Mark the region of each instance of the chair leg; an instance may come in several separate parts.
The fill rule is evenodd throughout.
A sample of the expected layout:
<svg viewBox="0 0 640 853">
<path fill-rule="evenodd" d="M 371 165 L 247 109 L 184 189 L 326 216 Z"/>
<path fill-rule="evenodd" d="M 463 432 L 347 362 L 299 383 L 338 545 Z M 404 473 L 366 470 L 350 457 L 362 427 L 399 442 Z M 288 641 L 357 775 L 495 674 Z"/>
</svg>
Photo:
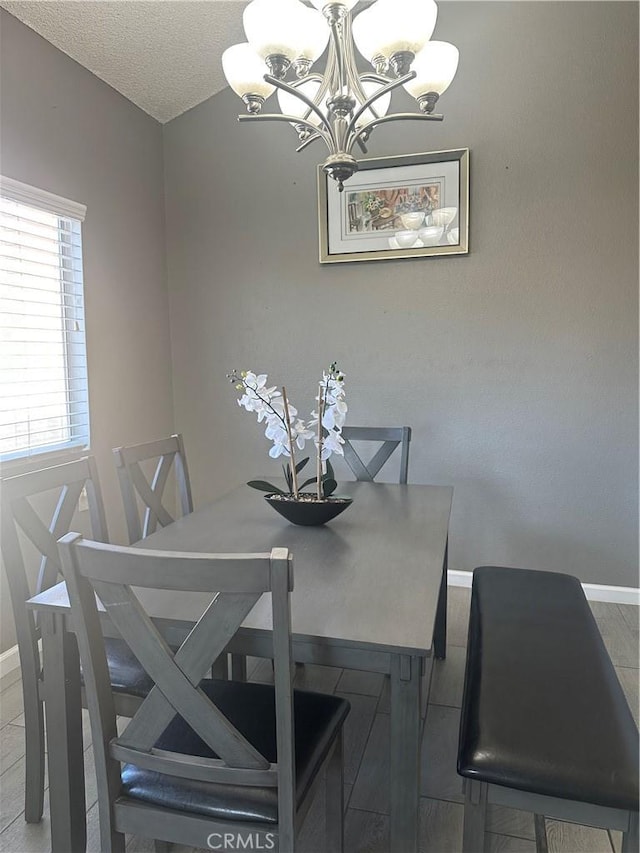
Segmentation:
<svg viewBox="0 0 640 853">
<path fill-rule="evenodd" d="M 343 732 L 340 731 L 327 766 L 326 779 L 326 847 L 327 853 L 343 853 L 344 849 L 344 789 L 343 740 Z"/>
<path fill-rule="evenodd" d="M 484 838 L 486 818 L 487 796 L 488 784 L 470 779 L 465 779 L 464 827 L 463 832 L 463 853 L 482 853 L 484 849 Z"/>
<path fill-rule="evenodd" d="M 43 706 L 36 691 L 32 691 L 24 688 L 25 728 L 25 822 L 30 823 L 37 823 L 41 821 L 43 812 L 44 795 L 45 750 Z"/>
<path fill-rule="evenodd" d="M 622 847 L 622 853 L 637 853 L 640 847 L 639 840 L 639 815 L 637 811 L 629 814 L 629 829 L 623 834 Z"/>
<path fill-rule="evenodd" d="M 231 664 L 231 676 L 232 680 L 237 681 L 246 682 L 247 678 L 247 671 L 246 656 L 238 654 L 230 654 Z"/>
</svg>

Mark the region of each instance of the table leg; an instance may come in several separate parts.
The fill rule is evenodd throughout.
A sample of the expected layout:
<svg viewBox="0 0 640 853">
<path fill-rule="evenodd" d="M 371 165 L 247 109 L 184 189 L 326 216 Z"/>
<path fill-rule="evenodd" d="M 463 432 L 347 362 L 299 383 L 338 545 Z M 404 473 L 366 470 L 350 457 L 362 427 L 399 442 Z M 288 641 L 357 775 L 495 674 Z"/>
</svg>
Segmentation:
<svg viewBox="0 0 640 853">
<path fill-rule="evenodd" d="M 231 656 L 231 676 L 232 680 L 246 682 L 247 678 L 247 671 L 246 656 L 234 653 Z"/>
<path fill-rule="evenodd" d="M 393 655 L 391 659 L 391 710 L 390 721 L 391 727 L 390 750 L 390 827 L 391 853 L 416 853 L 418 846 L 419 789 L 420 773 L 420 701 L 421 661 L 419 657 L 404 655 Z"/>
<path fill-rule="evenodd" d="M 448 541 L 445 550 L 443 565 L 443 570 L 439 593 L 435 620 L 433 641 L 435 656 L 438 659 L 445 659 L 446 655 L 447 606 L 448 560 Z"/>
<path fill-rule="evenodd" d="M 75 635 L 66 631 L 64 615 L 42 612 L 40 617 L 42 630 L 47 743 L 48 753 L 51 842 L 53 853 L 80 853 L 86 849 L 86 830 L 82 724 L 79 657 Z"/>
</svg>

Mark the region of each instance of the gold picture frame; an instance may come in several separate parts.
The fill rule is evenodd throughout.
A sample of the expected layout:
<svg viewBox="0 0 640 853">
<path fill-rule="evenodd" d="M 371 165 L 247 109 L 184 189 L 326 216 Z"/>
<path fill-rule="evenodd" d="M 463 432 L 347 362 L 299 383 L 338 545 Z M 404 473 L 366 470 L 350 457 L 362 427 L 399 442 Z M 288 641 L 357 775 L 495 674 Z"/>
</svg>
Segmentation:
<svg viewBox="0 0 640 853">
<path fill-rule="evenodd" d="M 339 194 L 337 184 L 318 167 L 319 263 L 335 263 L 429 257 L 469 254 L 469 148 L 444 151 L 375 158 L 359 161 L 359 170 L 345 183 L 343 192 Z"/>
</svg>

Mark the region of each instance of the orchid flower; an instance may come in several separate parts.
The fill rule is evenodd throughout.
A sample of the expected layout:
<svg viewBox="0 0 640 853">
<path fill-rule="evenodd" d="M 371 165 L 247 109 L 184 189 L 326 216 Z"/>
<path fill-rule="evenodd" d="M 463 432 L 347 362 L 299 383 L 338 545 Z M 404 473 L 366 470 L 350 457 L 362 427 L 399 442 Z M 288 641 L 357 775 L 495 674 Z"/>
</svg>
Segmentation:
<svg viewBox="0 0 640 853">
<path fill-rule="evenodd" d="M 345 421 L 348 408 L 345 401 L 344 376 L 334 361 L 328 371 L 323 371 L 321 384 L 322 390 L 316 399 L 318 406 L 323 406 L 322 430 L 325 434 L 318 438 L 318 411 L 311 412 L 311 418 L 307 423 L 298 416 L 298 410 L 289 402 L 284 399 L 284 387 L 281 393 L 276 386 L 267 386 L 268 374 L 257 374 L 251 370 L 240 372 L 234 371 L 227 377 L 243 395 L 236 401 L 240 407 L 256 414 L 258 423 L 265 423 L 264 435 L 272 444 L 269 453 L 270 458 L 289 457 L 292 463 L 285 466 L 285 476 L 289 482 L 293 478 L 294 490 L 297 497 L 296 473 L 306 464 L 308 458 L 295 465 L 293 444 L 299 450 L 304 449 L 306 441 L 313 441 L 319 456 L 317 477 L 318 493 L 327 497 L 336 487 L 332 469 L 327 460 L 333 454 L 344 455 L 341 431 Z M 270 484 L 259 481 L 251 481 L 250 485 L 261 489 L 280 491 Z"/>
</svg>

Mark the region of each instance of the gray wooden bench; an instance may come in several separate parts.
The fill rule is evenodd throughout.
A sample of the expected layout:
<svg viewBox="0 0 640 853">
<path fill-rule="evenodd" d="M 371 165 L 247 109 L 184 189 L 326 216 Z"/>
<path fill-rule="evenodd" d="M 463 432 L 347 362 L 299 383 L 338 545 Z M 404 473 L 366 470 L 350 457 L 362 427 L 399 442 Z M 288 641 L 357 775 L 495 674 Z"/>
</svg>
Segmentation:
<svg viewBox="0 0 640 853">
<path fill-rule="evenodd" d="M 458 773 L 465 778 L 464 853 L 483 853 L 486 806 L 491 802 L 535 813 L 538 849 L 544 849 L 542 816 L 623 831 L 623 853 L 638 852 L 638 731 L 597 626 L 578 580 L 565 574 L 498 567 L 480 567 L 474 573 L 458 756 Z"/>
</svg>

